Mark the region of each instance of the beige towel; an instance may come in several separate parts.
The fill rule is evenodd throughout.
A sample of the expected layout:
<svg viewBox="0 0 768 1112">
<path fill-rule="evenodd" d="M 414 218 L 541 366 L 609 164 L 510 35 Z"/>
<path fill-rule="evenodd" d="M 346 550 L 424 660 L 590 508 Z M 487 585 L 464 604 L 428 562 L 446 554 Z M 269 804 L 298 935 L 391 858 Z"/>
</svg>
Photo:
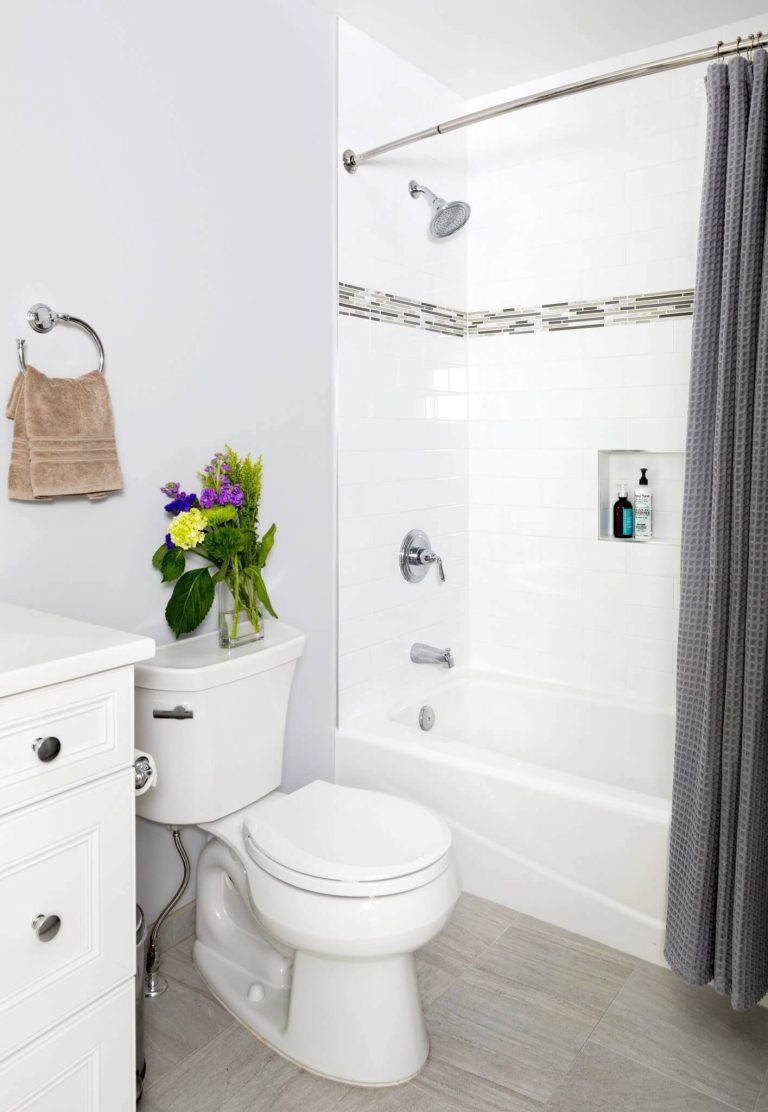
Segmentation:
<svg viewBox="0 0 768 1112">
<path fill-rule="evenodd" d="M 104 374 L 94 371 L 77 378 L 50 378 L 29 365 L 25 372 L 17 374 L 5 414 L 15 422 L 8 485 L 9 498 L 24 500 L 45 500 L 64 495 L 85 495 L 92 499 L 105 498 L 108 493 L 123 489 L 122 475 L 117 456 L 111 402 Z"/>
</svg>

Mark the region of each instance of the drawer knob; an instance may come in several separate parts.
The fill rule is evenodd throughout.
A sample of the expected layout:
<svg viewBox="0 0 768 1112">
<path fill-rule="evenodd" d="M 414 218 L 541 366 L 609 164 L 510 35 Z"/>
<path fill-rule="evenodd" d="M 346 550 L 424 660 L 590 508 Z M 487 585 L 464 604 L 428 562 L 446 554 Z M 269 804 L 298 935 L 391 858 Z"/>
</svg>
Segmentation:
<svg viewBox="0 0 768 1112">
<path fill-rule="evenodd" d="M 53 736 L 37 738 L 32 747 L 38 758 L 42 762 L 46 763 L 55 759 L 59 754 L 61 750 L 61 743 L 59 739 Z"/>
<path fill-rule="evenodd" d="M 41 942 L 48 942 L 54 939 L 58 933 L 61 925 L 61 919 L 56 915 L 47 916 L 43 914 L 39 914 L 32 922 L 32 927 Z"/>
</svg>

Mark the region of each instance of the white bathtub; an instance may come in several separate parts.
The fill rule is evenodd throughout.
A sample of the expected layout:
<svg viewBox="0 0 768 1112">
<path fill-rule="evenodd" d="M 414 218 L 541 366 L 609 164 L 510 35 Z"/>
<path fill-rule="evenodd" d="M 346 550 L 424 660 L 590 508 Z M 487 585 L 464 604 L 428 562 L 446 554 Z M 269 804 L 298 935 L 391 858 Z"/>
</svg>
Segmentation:
<svg viewBox="0 0 768 1112">
<path fill-rule="evenodd" d="M 336 776 L 339 783 L 388 791 L 422 802 L 441 814 L 451 825 L 465 889 L 651 961 L 661 963 L 673 753 L 673 713 L 566 688 L 497 675 L 456 671 L 446 678 L 425 682 L 423 700 L 391 713 L 364 713 L 337 731 Z M 424 703 L 433 707 L 437 719 L 430 733 L 419 729 L 419 709 Z"/>
</svg>

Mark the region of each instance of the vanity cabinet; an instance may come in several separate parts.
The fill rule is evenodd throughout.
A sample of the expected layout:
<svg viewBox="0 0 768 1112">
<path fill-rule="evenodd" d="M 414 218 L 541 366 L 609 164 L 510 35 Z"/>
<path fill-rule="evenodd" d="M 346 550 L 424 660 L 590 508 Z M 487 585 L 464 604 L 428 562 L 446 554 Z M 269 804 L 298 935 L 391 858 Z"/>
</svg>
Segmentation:
<svg viewBox="0 0 768 1112">
<path fill-rule="evenodd" d="M 133 730 L 133 664 L 154 655 L 153 641 L 54 616 L 0 604 L 0 1112 L 133 1112 L 135 1105 L 135 1042 L 134 1019 L 135 932 Z"/>
</svg>

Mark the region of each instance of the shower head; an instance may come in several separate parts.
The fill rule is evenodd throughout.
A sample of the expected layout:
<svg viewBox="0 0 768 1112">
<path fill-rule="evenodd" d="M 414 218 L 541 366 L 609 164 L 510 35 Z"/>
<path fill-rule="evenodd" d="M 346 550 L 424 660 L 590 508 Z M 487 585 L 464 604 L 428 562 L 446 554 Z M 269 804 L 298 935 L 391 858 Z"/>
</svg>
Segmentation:
<svg viewBox="0 0 768 1112">
<path fill-rule="evenodd" d="M 431 207 L 433 213 L 430 225 L 430 233 L 434 236 L 440 238 L 450 236 L 464 225 L 469 218 L 471 210 L 468 203 L 461 201 L 446 202 L 443 198 L 438 197 L 429 189 L 413 180 L 409 183 L 409 191 L 412 199 L 422 195 Z"/>
</svg>

